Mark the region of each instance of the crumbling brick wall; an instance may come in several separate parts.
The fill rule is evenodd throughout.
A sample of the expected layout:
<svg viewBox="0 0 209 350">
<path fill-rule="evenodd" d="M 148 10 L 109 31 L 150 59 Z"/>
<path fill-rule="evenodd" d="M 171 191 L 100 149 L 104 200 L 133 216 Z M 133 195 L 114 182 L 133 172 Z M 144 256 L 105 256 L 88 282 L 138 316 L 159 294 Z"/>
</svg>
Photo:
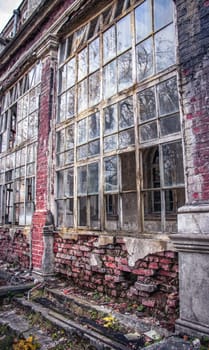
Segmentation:
<svg viewBox="0 0 209 350">
<path fill-rule="evenodd" d="M 12 231 L 8 228 L 2 228 L 1 226 L 0 231 L 0 259 L 6 262 L 14 264 L 14 265 L 24 269 L 29 268 L 30 264 L 30 253 L 29 238 L 29 234 L 24 232 L 20 229 L 13 229 Z"/>
</svg>

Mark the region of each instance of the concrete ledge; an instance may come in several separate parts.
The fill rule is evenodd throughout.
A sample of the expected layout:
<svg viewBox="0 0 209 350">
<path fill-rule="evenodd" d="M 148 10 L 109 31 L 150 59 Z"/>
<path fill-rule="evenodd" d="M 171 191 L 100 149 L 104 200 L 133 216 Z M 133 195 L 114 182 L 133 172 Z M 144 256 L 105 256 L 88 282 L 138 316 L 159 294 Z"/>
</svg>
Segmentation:
<svg viewBox="0 0 209 350">
<path fill-rule="evenodd" d="M 208 327 L 205 325 L 199 323 L 191 322 L 187 320 L 181 319 L 179 319 L 176 321 L 176 325 L 175 329 L 177 333 L 183 333 L 201 337 L 207 335 L 208 337 L 209 333 L 209 325 Z"/>
</svg>

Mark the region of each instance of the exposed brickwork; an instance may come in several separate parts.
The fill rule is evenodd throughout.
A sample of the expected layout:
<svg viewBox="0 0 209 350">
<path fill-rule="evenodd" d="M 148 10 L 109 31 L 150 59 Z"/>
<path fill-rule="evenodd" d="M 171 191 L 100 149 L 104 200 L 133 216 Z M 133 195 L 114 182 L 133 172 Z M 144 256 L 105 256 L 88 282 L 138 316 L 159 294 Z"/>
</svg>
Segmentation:
<svg viewBox="0 0 209 350">
<path fill-rule="evenodd" d="M 121 238 L 117 240 L 114 245 L 109 245 L 98 247 L 98 241 L 97 237 L 79 236 L 78 240 L 63 239 L 56 234 L 54 247 L 55 257 L 55 268 L 56 272 L 61 273 L 78 285 L 83 288 L 91 289 L 99 291 L 115 297 L 127 298 L 134 300 L 146 307 L 152 312 L 157 312 L 166 311 L 167 314 L 174 314 L 178 305 L 178 266 L 176 253 L 169 251 L 161 252 L 147 256 L 143 259 L 137 261 L 134 266 L 128 266 L 128 255 L 125 244 Z"/>
<path fill-rule="evenodd" d="M 178 49 L 180 65 L 181 81 L 182 90 L 181 91 L 183 110 L 184 133 L 184 137 L 186 156 L 186 170 L 188 190 L 188 199 L 189 203 L 196 202 L 204 202 L 209 200 L 209 132 L 209 93 L 209 22 L 209 12 L 208 1 L 201 0 L 197 1 L 185 0 L 187 1 L 176 0 L 177 12 L 177 22 L 179 41 L 179 45 Z"/>
<path fill-rule="evenodd" d="M 0 228 L 0 259 L 13 264 L 20 266 L 20 268 L 29 268 L 30 264 L 30 260 L 29 256 L 30 252 L 29 245 L 29 234 L 30 233 L 26 234 L 20 229 L 18 229 L 11 231 L 7 228 Z"/>
</svg>

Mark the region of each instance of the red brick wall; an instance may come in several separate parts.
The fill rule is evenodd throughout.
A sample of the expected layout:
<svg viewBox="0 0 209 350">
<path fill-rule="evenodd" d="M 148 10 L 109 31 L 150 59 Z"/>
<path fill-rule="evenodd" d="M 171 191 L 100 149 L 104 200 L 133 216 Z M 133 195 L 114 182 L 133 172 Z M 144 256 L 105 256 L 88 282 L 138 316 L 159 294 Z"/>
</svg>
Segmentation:
<svg viewBox="0 0 209 350">
<path fill-rule="evenodd" d="M 4 262 L 8 262 L 18 266 L 21 268 L 29 268 L 30 264 L 29 253 L 30 253 L 29 244 L 29 234 L 30 233 L 26 234 L 20 229 L 15 229 L 11 232 L 8 228 L 2 228 L 1 226 L 0 231 L 0 259 L 4 261 Z"/>
<path fill-rule="evenodd" d="M 177 318 L 178 298 L 178 267 L 177 254 L 171 251 L 159 252 L 147 256 L 135 262 L 135 266 L 129 266 L 128 261 L 128 254 L 125 243 L 122 238 L 116 238 L 114 244 L 110 244 L 98 247 L 98 237 L 79 236 L 77 240 L 63 239 L 56 234 L 54 243 L 55 261 L 55 271 L 65 276 L 78 286 L 103 293 L 115 297 L 127 298 L 131 300 L 136 300 L 138 304 L 145 306 L 152 313 L 159 313 L 163 312 Z M 92 266 L 91 259 L 93 254 L 98 261 L 97 266 Z"/>
</svg>

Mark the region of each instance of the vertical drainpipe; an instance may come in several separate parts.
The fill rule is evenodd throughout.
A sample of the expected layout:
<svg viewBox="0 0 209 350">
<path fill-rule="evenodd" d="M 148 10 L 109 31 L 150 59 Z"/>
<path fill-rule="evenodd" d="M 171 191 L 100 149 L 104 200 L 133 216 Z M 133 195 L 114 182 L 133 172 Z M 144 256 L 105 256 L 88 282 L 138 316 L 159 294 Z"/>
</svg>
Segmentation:
<svg viewBox="0 0 209 350">
<path fill-rule="evenodd" d="M 20 13 L 18 9 L 15 9 L 13 12 L 14 17 L 13 28 L 13 35 L 14 37 L 17 31 L 18 21 L 19 15 Z"/>
</svg>

